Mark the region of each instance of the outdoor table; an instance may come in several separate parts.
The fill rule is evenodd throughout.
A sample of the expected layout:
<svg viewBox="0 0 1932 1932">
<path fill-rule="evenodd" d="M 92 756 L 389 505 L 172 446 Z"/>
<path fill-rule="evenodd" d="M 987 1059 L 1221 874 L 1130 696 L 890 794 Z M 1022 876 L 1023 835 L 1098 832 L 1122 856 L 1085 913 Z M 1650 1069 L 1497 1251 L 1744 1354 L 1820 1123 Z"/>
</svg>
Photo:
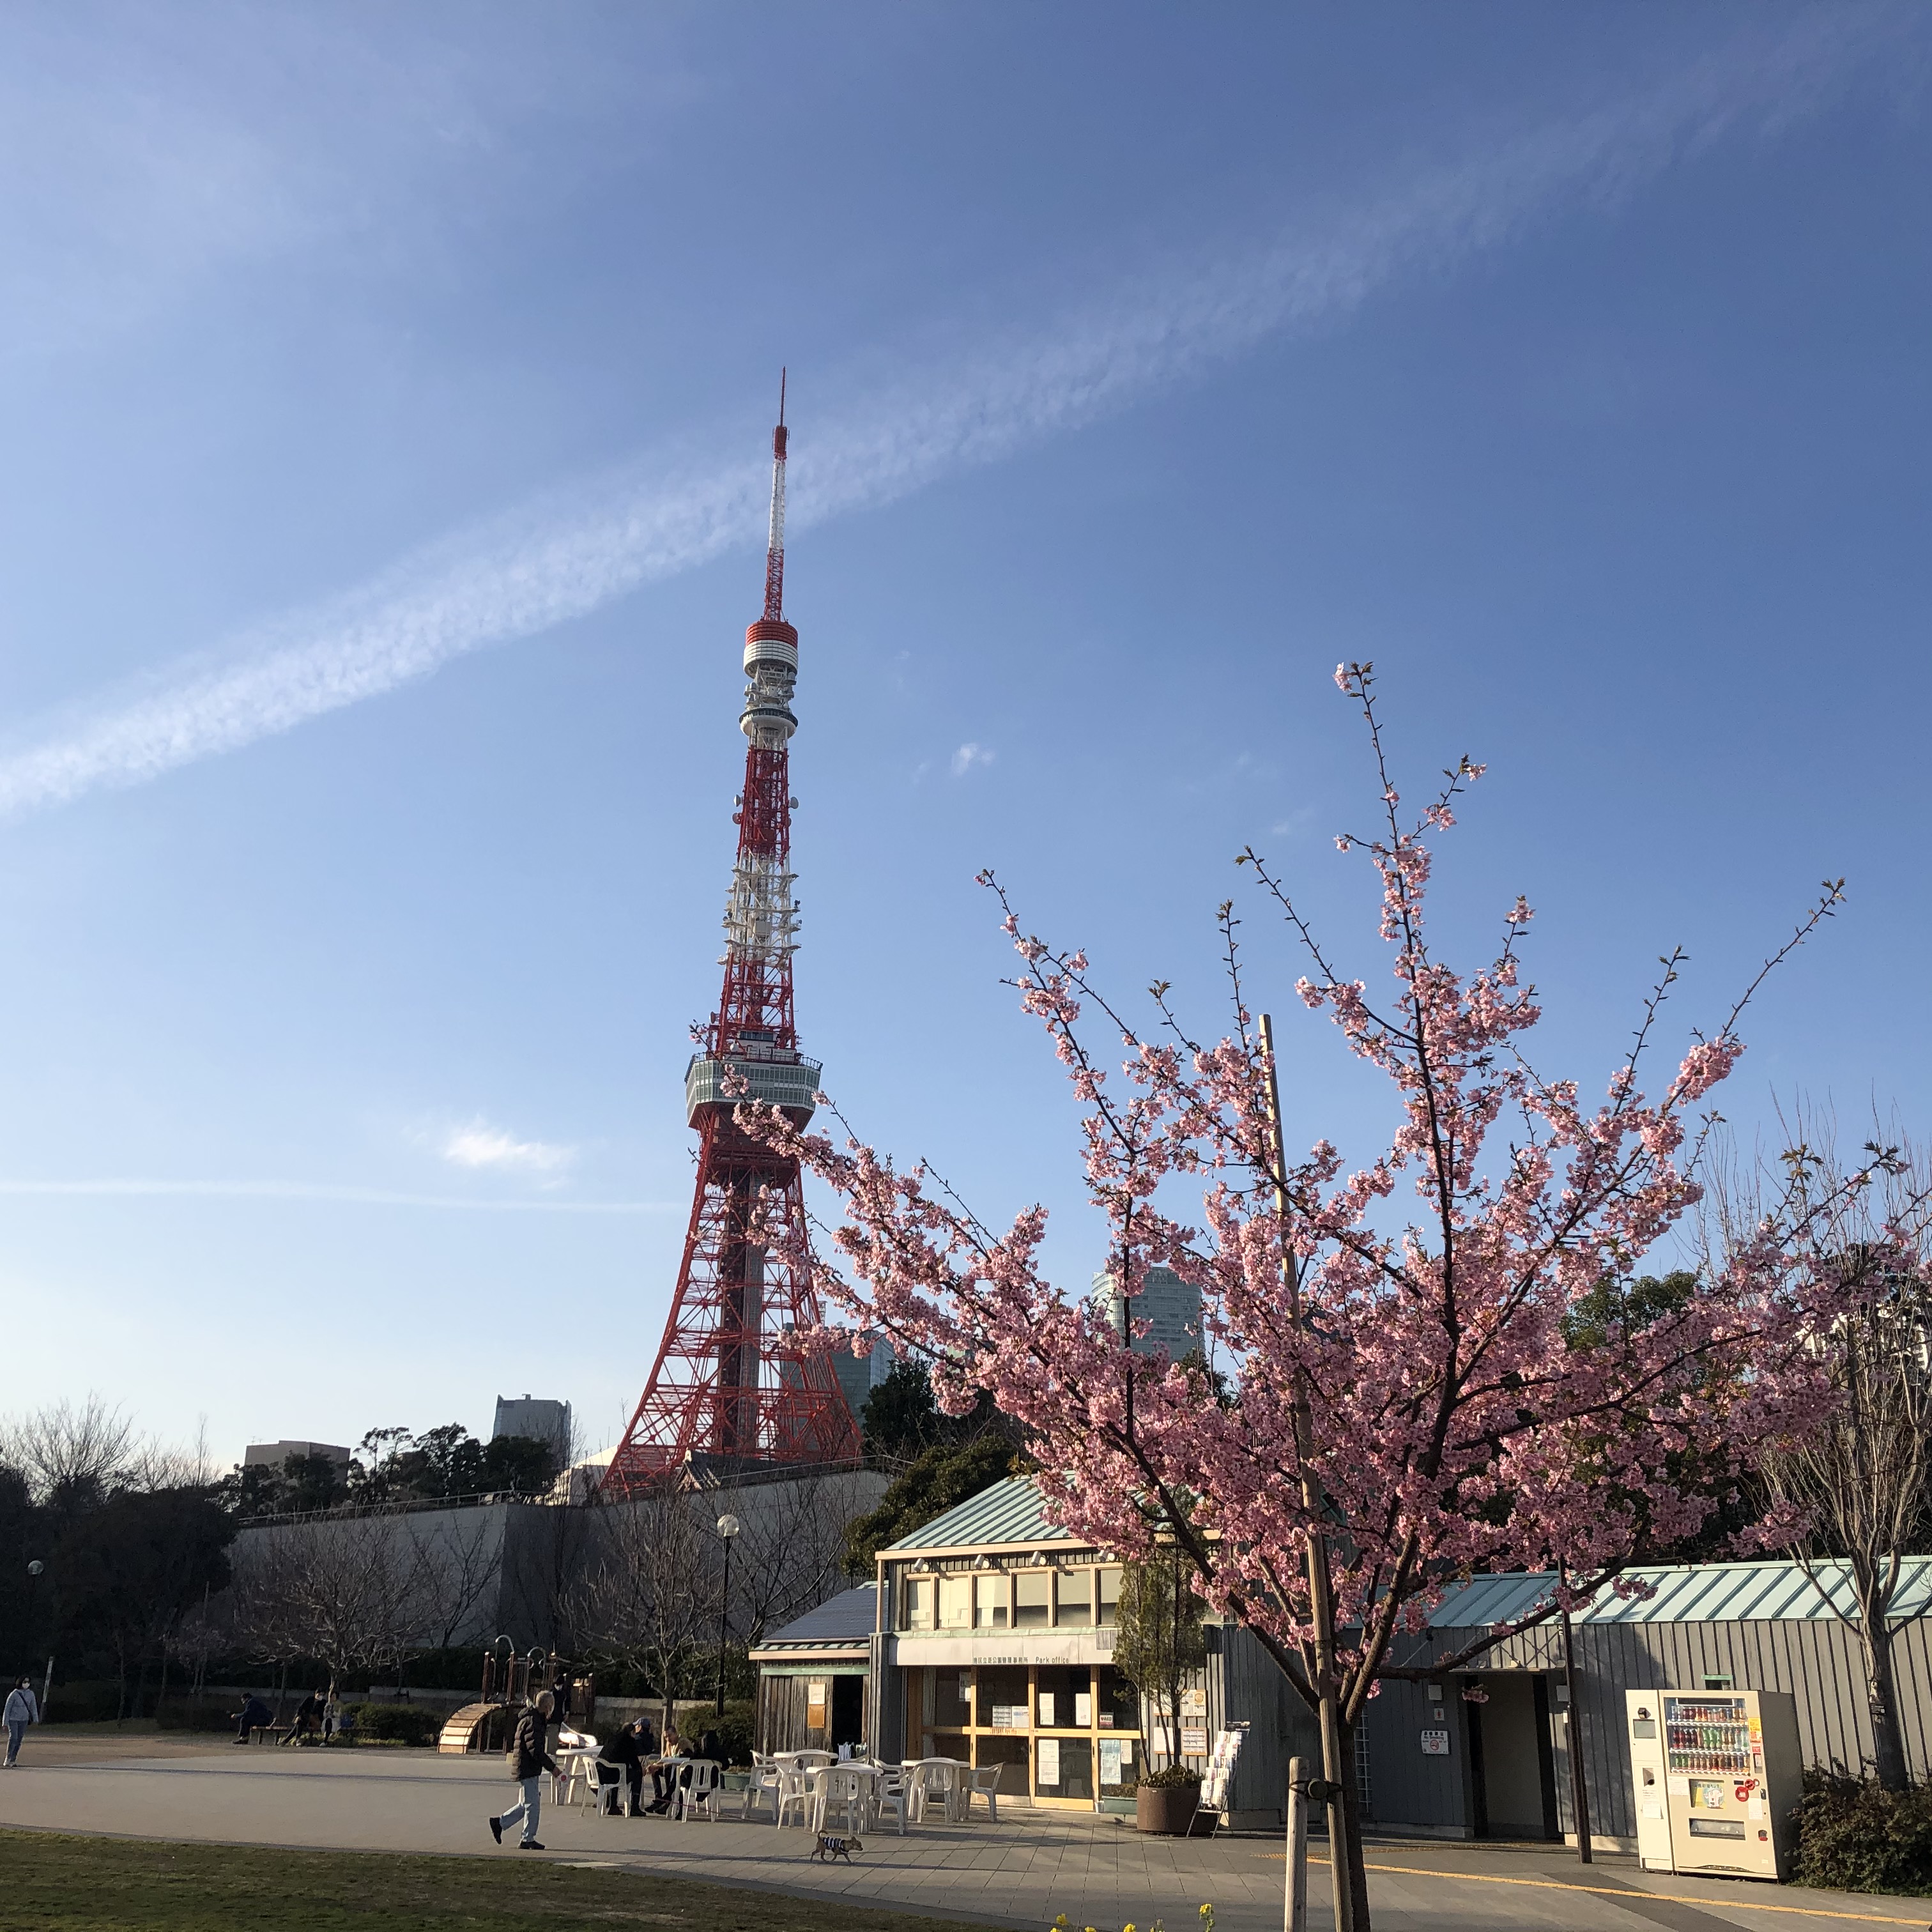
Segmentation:
<svg viewBox="0 0 1932 1932">
<path fill-rule="evenodd" d="M 598 1748 L 593 1745 L 560 1747 L 552 1754 L 559 1768 L 553 1783 L 553 1798 L 560 1804 L 568 1802 L 576 1779 L 584 1777 L 594 1782 L 596 1775 L 594 1766 L 598 1754 Z"/>
</svg>

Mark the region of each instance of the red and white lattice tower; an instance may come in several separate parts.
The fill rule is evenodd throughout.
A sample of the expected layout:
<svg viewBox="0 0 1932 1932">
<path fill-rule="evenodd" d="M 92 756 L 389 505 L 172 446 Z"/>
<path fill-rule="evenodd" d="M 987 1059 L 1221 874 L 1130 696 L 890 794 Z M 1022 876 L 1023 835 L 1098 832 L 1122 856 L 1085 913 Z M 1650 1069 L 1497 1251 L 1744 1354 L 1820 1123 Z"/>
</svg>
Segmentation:
<svg viewBox="0 0 1932 1932">
<path fill-rule="evenodd" d="M 742 663 L 748 677 L 740 725 L 749 742 L 738 812 L 738 850 L 725 916 L 723 992 L 686 1076 L 687 1117 L 701 1138 L 694 1199 L 675 1294 L 649 1383 L 602 1487 L 619 1496 L 661 1483 L 688 1468 L 730 1472 L 748 1465 L 836 1462 L 856 1456 L 857 1430 L 830 1359 L 796 1339 L 820 1318 L 814 1292 L 786 1249 L 804 1239 L 805 1214 L 800 1168 L 738 1128 L 734 1108 L 743 1100 L 769 1102 L 801 1127 L 811 1119 L 822 1069 L 798 1050 L 792 966 L 798 922 L 790 862 L 789 741 L 797 725 L 790 705 L 797 668 L 797 632 L 782 616 L 786 432 L 782 408 L 773 442 L 773 476 L 764 616 L 748 628 Z"/>
</svg>

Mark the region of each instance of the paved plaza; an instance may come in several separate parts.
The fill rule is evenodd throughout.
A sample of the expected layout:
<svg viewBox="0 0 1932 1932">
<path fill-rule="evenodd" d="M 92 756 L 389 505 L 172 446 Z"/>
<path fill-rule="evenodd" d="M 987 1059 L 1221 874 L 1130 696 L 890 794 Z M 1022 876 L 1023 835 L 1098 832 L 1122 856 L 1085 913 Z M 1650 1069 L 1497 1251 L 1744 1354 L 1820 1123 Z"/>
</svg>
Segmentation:
<svg viewBox="0 0 1932 1932">
<path fill-rule="evenodd" d="M 1280 1842 L 1260 1836 L 1186 1841 L 1145 1836 L 1110 1820 L 1007 1807 L 997 1823 L 932 1824 L 869 1838 L 853 1866 L 812 1862 L 808 1834 L 760 1824 L 598 1818 L 578 1810 L 547 1807 L 542 1831 L 548 1857 L 634 1870 L 645 1886 L 660 1875 L 904 1907 L 985 1924 L 1044 1928 L 1063 1911 L 1073 1928 L 1165 1922 L 1168 1932 L 1193 1932 L 1202 1901 L 1215 1904 L 1217 1932 L 1280 1932 L 1284 1867 Z M 513 1796 L 499 1760 L 414 1750 L 296 1751 L 182 1738 L 83 1738 L 32 1732 L 20 1766 L 0 1775 L 0 1826 L 181 1840 L 502 1858 L 484 1821 Z M 1932 1904 L 1638 1874 L 1630 1860 L 1611 1858 L 1586 1868 L 1552 1847 L 1449 1844 L 1381 1838 L 1370 1846 L 1376 1932 L 1479 1932 L 1479 1928 L 1534 1928 L 1534 1932 L 1637 1932 L 1646 1925 L 1699 1932 L 1742 1926 L 1760 1932 L 1854 1932 L 1857 1926 L 1932 1927 Z M 1329 1932 L 1326 1868 L 1316 1868 L 1312 1932 Z"/>
</svg>

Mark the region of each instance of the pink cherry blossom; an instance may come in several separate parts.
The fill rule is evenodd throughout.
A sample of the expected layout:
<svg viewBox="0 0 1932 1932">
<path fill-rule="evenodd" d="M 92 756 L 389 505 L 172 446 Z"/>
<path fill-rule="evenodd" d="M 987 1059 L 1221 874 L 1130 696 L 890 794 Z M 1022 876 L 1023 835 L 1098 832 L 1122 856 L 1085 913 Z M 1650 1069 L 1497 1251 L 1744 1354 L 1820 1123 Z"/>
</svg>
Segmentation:
<svg viewBox="0 0 1932 1932">
<path fill-rule="evenodd" d="M 1454 826 L 1453 802 L 1484 770 L 1464 758 L 1417 821 L 1402 818 L 1376 710 L 1372 665 L 1346 664 L 1335 676 L 1366 719 L 1380 824 L 1336 841 L 1375 868 L 1390 976 L 1384 998 L 1340 968 L 1265 861 L 1241 856 L 1309 959 L 1294 992 L 1389 1082 L 1395 1118 L 1388 1148 L 1352 1171 L 1325 1138 L 1296 1157 L 1277 1146 L 1268 1058 L 1254 1020 L 1232 904 L 1220 914 L 1233 1030 L 1211 1043 L 1188 1032 L 1158 983 L 1144 1027 L 1096 987 L 1084 955 L 1030 934 L 995 880 L 1022 1009 L 1042 1024 L 1083 1108 L 1078 1147 L 1088 1195 L 1108 1225 L 1106 1270 L 1132 1301 L 1151 1266 L 1168 1266 L 1202 1292 L 1205 1360 L 1133 1350 L 1095 1300 L 1042 1271 L 1046 1210 L 1029 1207 L 1000 1232 L 978 1220 L 920 1165 L 904 1168 L 856 1138 L 799 1133 L 766 1112 L 758 1124 L 836 1190 L 844 1216 L 826 1255 L 800 1255 L 852 1332 L 886 1336 L 928 1358 L 940 1406 L 964 1413 L 983 1390 L 1030 1431 L 1048 1514 L 1072 1533 L 1131 1558 L 1172 1534 L 1192 1559 L 1207 1602 L 1252 1630 L 1310 1707 L 1328 1706 L 1344 1741 L 1380 1679 L 1454 1668 L 1428 1630 L 1431 1606 L 1473 1573 L 1562 1569 L 1568 1580 L 1517 1628 L 1582 1601 L 1702 1526 L 1760 1445 L 1803 1431 L 1830 1400 L 1815 1335 L 1843 1306 L 1839 1271 L 1816 1262 L 1803 1237 L 1828 1206 L 1794 1193 L 1776 1220 L 1678 1307 L 1627 1320 L 1617 1293 L 1698 1203 L 1702 1124 L 1688 1114 L 1736 1065 L 1742 1000 L 1711 1038 L 1694 1040 L 1653 1101 L 1639 1084 L 1682 954 L 1670 955 L 1629 1052 L 1594 1105 L 1529 1057 L 1541 1010 L 1517 958 L 1532 915 L 1518 897 L 1497 957 L 1468 971 L 1437 958 L 1425 936 L 1432 858 L 1419 834 Z M 1840 892 L 1831 885 L 1768 970 L 1829 915 Z M 1318 1568 L 1334 1598 L 1328 1625 L 1310 1594 Z"/>
</svg>

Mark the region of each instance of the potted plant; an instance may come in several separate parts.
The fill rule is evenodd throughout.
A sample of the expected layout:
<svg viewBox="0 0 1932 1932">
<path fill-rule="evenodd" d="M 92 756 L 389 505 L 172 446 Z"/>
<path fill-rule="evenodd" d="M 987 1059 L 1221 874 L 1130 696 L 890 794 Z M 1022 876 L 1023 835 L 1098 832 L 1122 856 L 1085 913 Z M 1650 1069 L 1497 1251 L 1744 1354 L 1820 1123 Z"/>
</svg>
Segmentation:
<svg viewBox="0 0 1932 1932">
<path fill-rule="evenodd" d="M 1198 1810 L 1202 1774 L 1198 1769 L 1174 1763 L 1142 1777 L 1136 1792 L 1136 1827 L 1142 1832 L 1183 1836 L 1189 1832 Z"/>
<path fill-rule="evenodd" d="M 1202 1622 L 1202 1601 L 1192 1588 L 1192 1570 L 1172 1545 L 1157 1549 L 1146 1560 L 1128 1566 L 1122 1580 L 1114 1657 L 1114 1667 L 1147 1699 L 1157 1700 L 1163 1724 L 1168 1764 L 1142 1777 L 1136 1792 L 1136 1827 L 1142 1831 L 1173 1834 L 1186 1832 L 1197 1811 L 1202 1773 L 1182 1762 L 1180 1709 L 1183 1684 L 1200 1671 L 1208 1655 Z"/>
</svg>

